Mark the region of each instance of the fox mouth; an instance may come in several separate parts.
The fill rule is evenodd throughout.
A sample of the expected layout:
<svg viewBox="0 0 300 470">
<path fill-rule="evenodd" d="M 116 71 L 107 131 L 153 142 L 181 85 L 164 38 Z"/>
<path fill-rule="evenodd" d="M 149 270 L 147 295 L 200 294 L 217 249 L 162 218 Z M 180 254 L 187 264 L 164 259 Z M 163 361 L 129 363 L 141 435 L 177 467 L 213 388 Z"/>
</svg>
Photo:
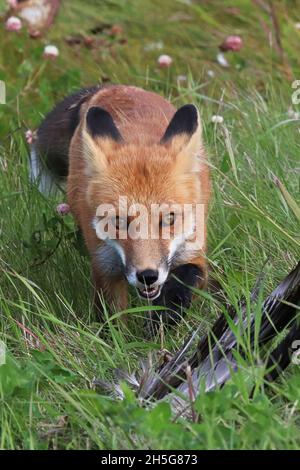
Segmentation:
<svg viewBox="0 0 300 470">
<path fill-rule="evenodd" d="M 148 287 L 138 288 L 138 293 L 141 299 L 153 300 L 160 296 L 162 286 L 158 286 L 156 287 Z"/>
</svg>

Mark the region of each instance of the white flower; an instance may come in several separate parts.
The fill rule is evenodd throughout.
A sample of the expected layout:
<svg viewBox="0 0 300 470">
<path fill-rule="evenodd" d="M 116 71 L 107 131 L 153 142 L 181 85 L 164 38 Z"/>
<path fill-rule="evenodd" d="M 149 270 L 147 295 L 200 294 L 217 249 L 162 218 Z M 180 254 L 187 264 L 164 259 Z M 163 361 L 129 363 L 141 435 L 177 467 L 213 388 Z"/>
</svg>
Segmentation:
<svg viewBox="0 0 300 470">
<path fill-rule="evenodd" d="M 172 64 L 173 60 L 169 55 L 164 54 L 160 56 L 159 55 L 158 62 L 159 66 L 164 67 L 162 68 L 166 68 L 168 67 Z"/>
<path fill-rule="evenodd" d="M 6 22 L 6 30 L 9 31 L 17 31 L 21 30 L 22 26 L 22 22 L 21 21 L 18 17 L 12 16 L 8 18 Z"/>
<path fill-rule="evenodd" d="M 219 115 L 213 115 L 211 118 L 211 122 L 216 124 L 220 124 L 223 123 L 224 119 L 223 116 Z"/>
<path fill-rule="evenodd" d="M 44 54 L 43 54 L 45 58 L 47 58 L 54 59 L 58 57 L 59 53 L 59 51 L 57 47 L 53 45 L 47 45 L 44 49 Z"/>
<path fill-rule="evenodd" d="M 215 72 L 212 70 L 207 70 L 207 74 L 210 78 L 214 78 L 215 76 Z"/>
<path fill-rule="evenodd" d="M 288 116 L 290 119 L 294 119 L 299 120 L 300 116 L 300 113 L 296 111 L 291 107 L 290 107 L 287 112 Z"/>
<path fill-rule="evenodd" d="M 219 53 L 217 55 L 217 62 L 223 67 L 229 67 L 229 64 L 227 60 L 224 55 L 225 54 Z"/>
<path fill-rule="evenodd" d="M 294 23 L 296 24 L 294 25 L 296 29 L 300 30 L 300 22 L 296 22 L 298 23 Z"/>
<path fill-rule="evenodd" d="M 144 50 L 148 52 L 148 51 L 159 50 L 163 49 L 164 44 L 163 43 L 162 41 L 159 41 L 155 42 L 149 43 L 144 46 Z"/>
<path fill-rule="evenodd" d="M 185 82 L 187 81 L 187 76 L 185 75 L 178 75 L 177 79 L 178 83 Z"/>
</svg>

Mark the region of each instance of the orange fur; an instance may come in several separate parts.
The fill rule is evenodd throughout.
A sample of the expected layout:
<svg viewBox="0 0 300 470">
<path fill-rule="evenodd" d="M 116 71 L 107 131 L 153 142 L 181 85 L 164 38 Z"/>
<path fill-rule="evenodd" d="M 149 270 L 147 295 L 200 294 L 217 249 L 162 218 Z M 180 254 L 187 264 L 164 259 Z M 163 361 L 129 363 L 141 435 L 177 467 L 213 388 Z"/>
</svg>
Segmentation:
<svg viewBox="0 0 300 470">
<path fill-rule="evenodd" d="M 98 239 L 91 222 L 100 203 L 109 203 L 116 205 L 120 195 L 127 195 L 129 204 L 138 202 L 149 207 L 151 203 L 204 203 L 206 214 L 209 197 L 209 172 L 200 135 L 187 145 L 185 135 L 174 138 L 170 144 L 163 145 L 159 143 L 168 125 L 176 110 L 170 103 L 159 95 L 129 86 L 112 86 L 100 90 L 81 106 L 80 115 L 80 123 L 71 141 L 69 152 L 69 174 L 67 184 L 68 200 L 74 215 L 83 231 L 86 243 L 92 258 L 93 275 L 96 291 L 102 292 L 109 303 L 113 303 L 119 310 L 127 307 L 127 284 L 121 276 L 109 276 L 95 258 L 95 252 L 103 242 Z M 120 144 L 108 139 L 91 138 L 85 128 L 85 115 L 92 106 L 99 106 L 109 111 L 125 142 Z M 132 257 L 141 270 L 151 267 L 151 259 L 156 256 L 161 256 L 167 249 L 167 240 L 127 240 L 121 242 L 127 257 Z M 191 259 L 187 261 L 198 265 L 206 273 L 205 251 L 206 243 L 204 249 Z M 200 157 L 197 162 L 198 168 L 195 172 L 195 159 L 190 156 L 195 151 Z"/>
</svg>

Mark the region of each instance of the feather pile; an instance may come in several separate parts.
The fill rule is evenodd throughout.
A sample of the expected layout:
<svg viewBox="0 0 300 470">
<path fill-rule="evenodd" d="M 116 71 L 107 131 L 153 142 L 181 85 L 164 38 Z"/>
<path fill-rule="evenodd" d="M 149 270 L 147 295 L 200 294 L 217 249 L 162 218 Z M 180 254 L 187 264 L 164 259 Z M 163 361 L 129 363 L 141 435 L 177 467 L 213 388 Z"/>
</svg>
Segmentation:
<svg viewBox="0 0 300 470">
<path fill-rule="evenodd" d="M 187 339 L 181 348 L 165 361 L 163 365 L 154 365 L 149 360 L 141 363 L 140 370 L 133 374 L 116 369 L 115 374 L 115 379 L 112 384 L 99 379 L 93 380 L 96 388 L 121 400 L 124 396 L 121 385 L 124 381 L 134 390 L 137 396 L 143 403 L 150 404 L 157 400 L 166 400 L 170 402 L 174 413 L 188 415 L 191 411 L 190 403 L 201 393 L 211 391 L 218 387 L 223 386 L 238 369 L 238 357 L 246 357 L 246 348 L 241 345 L 243 338 L 247 338 L 247 350 L 254 351 L 259 350 L 259 361 L 266 365 L 264 378 L 266 382 L 274 381 L 291 362 L 293 354 L 297 354 L 294 345 L 300 341 L 300 285 L 300 263 L 288 274 L 265 300 L 262 304 L 260 316 L 255 307 L 261 287 L 259 280 L 250 295 L 250 309 L 245 300 L 241 302 L 237 312 L 231 307 L 227 308 L 227 315 L 223 314 L 219 317 L 209 332 L 199 339 L 200 327 Z M 268 344 L 277 337 L 281 338 L 274 349 Z"/>
</svg>

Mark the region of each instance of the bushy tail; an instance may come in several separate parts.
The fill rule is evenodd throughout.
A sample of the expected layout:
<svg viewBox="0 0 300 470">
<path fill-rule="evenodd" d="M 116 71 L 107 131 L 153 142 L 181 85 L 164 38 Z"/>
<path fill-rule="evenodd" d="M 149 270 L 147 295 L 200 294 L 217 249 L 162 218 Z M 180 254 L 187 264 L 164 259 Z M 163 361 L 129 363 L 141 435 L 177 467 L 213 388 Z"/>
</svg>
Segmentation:
<svg viewBox="0 0 300 470">
<path fill-rule="evenodd" d="M 101 88 L 99 86 L 80 90 L 80 91 L 67 97 L 56 106 L 45 118 L 38 129 L 36 135 L 36 140 L 31 148 L 30 161 L 30 177 L 32 182 L 37 183 L 40 191 L 46 194 L 54 193 L 56 188 L 64 182 L 68 174 L 69 145 L 73 135 L 79 123 L 80 117 L 80 107 L 85 102 L 95 93 Z"/>
</svg>

